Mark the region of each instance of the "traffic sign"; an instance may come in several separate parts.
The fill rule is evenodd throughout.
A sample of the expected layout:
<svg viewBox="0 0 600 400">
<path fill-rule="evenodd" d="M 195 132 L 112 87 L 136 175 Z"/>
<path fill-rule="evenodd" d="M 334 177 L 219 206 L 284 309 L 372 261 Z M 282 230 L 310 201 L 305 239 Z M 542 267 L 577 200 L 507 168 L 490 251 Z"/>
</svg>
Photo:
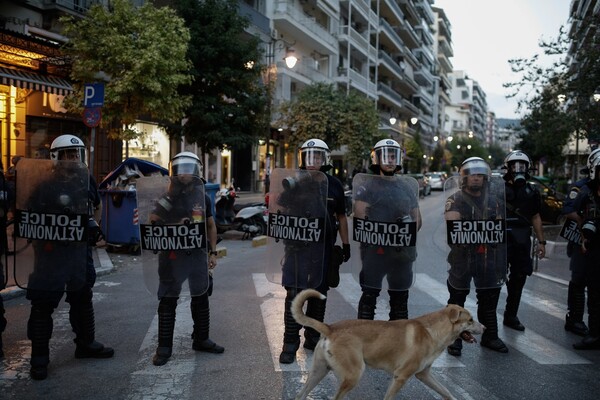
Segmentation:
<svg viewBox="0 0 600 400">
<path fill-rule="evenodd" d="M 92 128 L 96 127 L 99 125 L 101 118 L 101 108 L 99 107 L 95 107 L 93 108 L 85 108 L 83 114 L 83 121 L 86 126 Z"/>
<path fill-rule="evenodd" d="M 103 106 L 104 100 L 104 83 L 95 83 L 93 84 L 84 84 L 84 97 L 83 101 L 84 107 L 88 108 L 95 107 L 99 107 Z"/>
</svg>

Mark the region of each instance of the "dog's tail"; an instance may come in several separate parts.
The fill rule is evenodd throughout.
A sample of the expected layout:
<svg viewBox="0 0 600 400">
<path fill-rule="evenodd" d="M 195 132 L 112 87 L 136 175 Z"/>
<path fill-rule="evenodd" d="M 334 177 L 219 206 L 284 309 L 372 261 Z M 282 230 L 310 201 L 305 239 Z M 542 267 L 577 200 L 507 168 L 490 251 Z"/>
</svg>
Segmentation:
<svg viewBox="0 0 600 400">
<path fill-rule="evenodd" d="M 306 300 L 312 297 L 322 299 L 320 300 L 325 300 L 326 296 L 313 289 L 306 289 L 297 294 L 292 303 L 292 314 L 295 320 L 300 324 L 306 327 L 310 327 L 316 330 L 322 335 L 326 337 L 330 334 L 330 327 L 326 324 L 304 314 L 303 310 L 303 306 Z"/>
</svg>

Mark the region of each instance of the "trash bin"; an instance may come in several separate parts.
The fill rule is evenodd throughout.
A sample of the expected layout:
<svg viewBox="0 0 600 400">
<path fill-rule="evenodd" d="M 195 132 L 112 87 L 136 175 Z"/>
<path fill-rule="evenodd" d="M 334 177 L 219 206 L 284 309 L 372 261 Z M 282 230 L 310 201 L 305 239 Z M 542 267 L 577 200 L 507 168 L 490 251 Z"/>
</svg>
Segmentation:
<svg viewBox="0 0 600 400">
<path fill-rule="evenodd" d="M 137 199 L 135 187 L 136 178 L 157 174 L 168 175 L 168 170 L 156 164 L 136 158 L 129 158 L 124 161 L 99 184 L 99 192 L 102 202 L 102 211 L 101 228 L 104 234 L 107 250 L 112 251 L 116 247 L 127 247 L 130 252 L 138 252 L 140 243 L 137 209 Z"/>
<path fill-rule="evenodd" d="M 212 206 L 212 212 L 213 218 L 215 215 L 215 203 L 216 195 L 220 189 L 220 185 L 215 183 L 206 183 L 205 186 L 205 191 L 211 200 Z"/>
</svg>

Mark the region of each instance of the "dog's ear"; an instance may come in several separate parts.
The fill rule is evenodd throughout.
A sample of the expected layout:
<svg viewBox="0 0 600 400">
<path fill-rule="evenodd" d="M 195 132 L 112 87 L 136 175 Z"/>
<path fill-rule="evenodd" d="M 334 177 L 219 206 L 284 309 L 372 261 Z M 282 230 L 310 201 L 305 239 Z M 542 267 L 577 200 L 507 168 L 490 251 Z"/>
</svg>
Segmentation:
<svg viewBox="0 0 600 400">
<path fill-rule="evenodd" d="M 450 321 L 454 324 L 458 321 L 460 317 L 461 309 L 460 309 L 454 305 L 447 305 L 448 313 Z"/>
</svg>

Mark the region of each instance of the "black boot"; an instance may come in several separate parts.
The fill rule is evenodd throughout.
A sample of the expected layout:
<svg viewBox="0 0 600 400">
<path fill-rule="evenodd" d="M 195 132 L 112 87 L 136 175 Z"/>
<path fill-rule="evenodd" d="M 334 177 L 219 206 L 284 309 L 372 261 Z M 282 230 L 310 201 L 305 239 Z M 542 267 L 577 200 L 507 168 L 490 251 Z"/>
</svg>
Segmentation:
<svg viewBox="0 0 600 400">
<path fill-rule="evenodd" d="M 459 338 L 454 341 L 454 343 L 447 347 L 447 351 L 449 355 L 456 356 L 461 356 L 463 343 L 462 345 L 462 339 Z"/>
<path fill-rule="evenodd" d="M 357 319 L 363 319 L 374 320 L 377 298 L 379 293 L 372 293 L 364 290 L 359 301 L 358 308 L 358 312 Z"/>
<path fill-rule="evenodd" d="M 450 284 L 447 280 L 447 286 L 449 293 L 449 297 L 448 304 L 455 304 L 463 307 L 470 290 L 465 290 L 457 289 L 450 285 Z M 456 356 L 461 356 L 462 352 L 462 348 L 463 344 L 461 338 L 456 339 L 454 343 L 447 347 L 447 351 L 449 355 Z"/>
<path fill-rule="evenodd" d="M 388 290 L 390 307 L 389 318 L 390 321 L 404 319 L 408 319 L 408 304 L 409 290 L 404 290 L 400 291 Z"/>
<path fill-rule="evenodd" d="M 284 333 L 283 348 L 278 361 L 283 364 L 290 364 L 294 362 L 296 354 L 300 344 L 300 340 L 299 331 L 301 327 L 294 319 L 291 312 L 291 304 L 298 291 L 296 288 L 286 288 L 287 294 L 285 299 L 284 320 L 284 324 L 285 328 Z"/>
<path fill-rule="evenodd" d="M 592 288 L 588 287 L 588 313 L 589 333 L 579 342 L 573 345 L 574 348 L 580 350 L 593 350 L 600 349 L 600 288 Z"/>
<path fill-rule="evenodd" d="M 31 342 L 31 355 L 30 366 L 31 364 L 30 375 L 33 380 L 43 380 L 47 378 L 47 367 L 49 363 L 49 342 L 52 335 L 53 325 L 52 315 L 54 308 L 47 304 L 32 304 L 31 311 L 27 326 L 27 335 Z"/>
<path fill-rule="evenodd" d="M 161 366 L 167 363 L 172 354 L 174 328 L 176 317 L 177 298 L 169 297 L 162 297 L 158 307 L 158 346 L 152 361 L 155 366 Z"/>
<path fill-rule="evenodd" d="M 477 290 L 478 305 L 478 309 L 477 313 L 479 321 L 486 327 L 482 335 L 481 342 L 481 346 L 486 347 L 492 350 L 502 353 L 508 353 L 508 349 L 502 340 L 498 336 L 498 332 L 496 310 L 500 292 L 500 288 L 496 289 L 487 289 Z"/>
<path fill-rule="evenodd" d="M 191 306 L 191 312 L 194 323 L 194 327 L 192 335 L 193 342 L 191 347 L 196 351 L 200 351 L 219 354 L 224 352 L 224 347 L 218 345 L 209 338 L 210 316 L 210 311 L 208 299 L 208 295 L 206 293 L 205 295 L 192 297 Z"/>
<path fill-rule="evenodd" d="M 521 323 L 517 315 L 518 310 L 522 293 L 526 280 L 526 276 L 522 275 L 514 275 L 512 273 L 507 283 L 507 291 L 508 293 L 506 306 L 504 314 L 503 324 L 508 327 L 518 331 L 524 331 L 525 327 Z"/>
<path fill-rule="evenodd" d="M 76 335 L 75 342 L 76 343 L 75 358 L 110 358 L 114 356 L 114 351 L 111 347 L 106 347 L 101 343 L 95 341 L 95 320 L 93 304 L 90 296 L 89 300 L 82 303 L 72 302 L 70 307 L 69 314 L 71 324 L 73 331 Z"/>
<path fill-rule="evenodd" d="M 580 336 L 586 336 L 589 334 L 589 330 L 583 320 L 583 318 L 585 307 L 585 286 L 570 282 L 568 289 L 568 312 L 565 321 L 565 330 L 569 331 Z"/>
<path fill-rule="evenodd" d="M 6 328 L 7 322 L 6 318 L 4 317 L 5 311 L 1 294 L 0 297 L 0 358 L 4 357 L 3 349 L 2 334 Z M 1 267 L 1 262 L 0 264 L 0 269 Z M 1 280 L 3 278 L 1 277 L 0 277 Z"/>
<path fill-rule="evenodd" d="M 323 323 L 326 309 L 326 300 L 322 300 L 317 298 L 309 298 L 307 302 L 306 315 Z M 315 330 L 313 328 L 305 327 L 304 335 L 305 339 L 303 347 L 310 350 L 314 350 L 320 338 L 320 334 Z"/>
</svg>

